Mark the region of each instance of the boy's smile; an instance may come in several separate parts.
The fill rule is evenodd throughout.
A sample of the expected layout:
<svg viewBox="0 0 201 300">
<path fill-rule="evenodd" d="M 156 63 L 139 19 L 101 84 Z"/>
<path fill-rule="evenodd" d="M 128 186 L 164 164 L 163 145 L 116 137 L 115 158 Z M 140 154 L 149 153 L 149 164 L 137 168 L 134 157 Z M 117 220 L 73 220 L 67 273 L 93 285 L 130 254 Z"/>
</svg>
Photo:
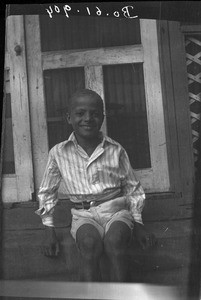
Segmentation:
<svg viewBox="0 0 201 300">
<path fill-rule="evenodd" d="M 74 130 L 78 143 L 87 142 L 95 142 L 99 135 L 99 131 L 101 127 L 104 118 L 103 111 L 103 103 L 98 99 L 90 95 L 83 95 L 75 99 L 71 105 L 71 109 L 68 115 L 68 121 L 72 126 Z"/>
</svg>

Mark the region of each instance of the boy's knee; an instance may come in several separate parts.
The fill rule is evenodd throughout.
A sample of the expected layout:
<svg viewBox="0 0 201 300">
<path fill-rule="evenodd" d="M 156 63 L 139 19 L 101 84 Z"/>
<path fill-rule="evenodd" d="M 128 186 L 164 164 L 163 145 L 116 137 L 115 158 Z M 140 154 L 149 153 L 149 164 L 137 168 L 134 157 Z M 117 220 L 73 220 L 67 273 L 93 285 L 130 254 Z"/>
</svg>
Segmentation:
<svg viewBox="0 0 201 300">
<path fill-rule="evenodd" d="M 123 238 L 120 234 L 116 233 L 118 234 L 113 235 L 109 235 L 105 237 L 104 242 L 104 247 L 106 251 L 112 251 L 114 252 L 123 246 L 122 242 L 123 243 L 124 243 Z"/>
<path fill-rule="evenodd" d="M 94 237 L 87 236 L 82 237 L 84 238 L 79 239 L 79 242 L 78 243 L 80 248 L 84 250 L 89 251 L 89 252 L 94 250 L 96 246 L 96 241 L 97 243 L 96 239 L 92 238 Z"/>
<path fill-rule="evenodd" d="M 84 236 L 81 238 L 78 239 L 80 240 L 77 240 L 78 247 L 82 255 L 83 254 L 86 258 L 91 259 L 97 257 L 101 254 L 102 250 L 102 244 L 101 240 L 96 238 L 92 236 Z"/>
<path fill-rule="evenodd" d="M 85 236 L 80 242 L 79 240 L 78 246 L 82 255 L 84 255 L 86 259 L 94 259 L 98 257 L 99 257 L 102 252 L 102 244 L 99 240 L 95 239 L 94 238 L 89 236 L 90 237 Z"/>
<path fill-rule="evenodd" d="M 104 248 L 107 253 L 111 253 L 115 255 L 115 254 L 119 254 L 120 251 L 122 251 L 128 247 L 128 244 L 130 240 L 131 234 L 130 229 L 125 225 L 126 230 L 122 230 L 121 225 L 118 231 L 117 228 L 115 223 L 115 225 L 114 230 L 109 230 L 105 237 L 104 242 Z"/>
</svg>

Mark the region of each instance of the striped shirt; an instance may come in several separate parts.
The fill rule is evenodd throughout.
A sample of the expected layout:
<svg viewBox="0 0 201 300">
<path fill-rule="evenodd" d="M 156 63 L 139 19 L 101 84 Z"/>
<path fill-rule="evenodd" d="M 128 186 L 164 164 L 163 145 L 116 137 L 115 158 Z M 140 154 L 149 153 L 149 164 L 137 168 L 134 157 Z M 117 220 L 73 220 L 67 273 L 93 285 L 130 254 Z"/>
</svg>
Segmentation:
<svg viewBox="0 0 201 300">
<path fill-rule="evenodd" d="M 90 157 L 77 142 L 73 132 L 67 141 L 62 142 L 56 145 L 50 150 L 47 165 L 39 191 L 39 209 L 35 212 L 41 216 L 43 224 L 49 226 L 53 226 L 53 212 L 58 200 L 58 189 L 62 180 L 64 183 L 66 191 L 65 192 L 70 200 L 77 203 L 84 201 L 93 201 L 114 199 L 120 195 L 125 196 L 128 207 L 131 212 L 135 222 L 142 223 L 141 213 L 144 206 L 145 194 L 140 184 L 136 179 L 127 154 L 123 147 L 119 143 L 102 134 L 102 142 L 99 144 Z"/>
</svg>

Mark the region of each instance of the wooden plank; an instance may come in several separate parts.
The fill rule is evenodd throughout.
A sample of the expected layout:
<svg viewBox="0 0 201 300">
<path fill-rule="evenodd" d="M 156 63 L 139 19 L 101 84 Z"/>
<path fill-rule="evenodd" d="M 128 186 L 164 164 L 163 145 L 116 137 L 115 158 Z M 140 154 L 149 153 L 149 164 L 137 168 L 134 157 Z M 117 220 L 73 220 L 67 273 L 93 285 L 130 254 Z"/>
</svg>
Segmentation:
<svg viewBox="0 0 201 300">
<path fill-rule="evenodd" d="M 141 45 L 137 45 L 133 46 L 124 46 L 112 48 L 105 48 L 91 50 L 87 50 L 67 51 L 44 52 L 42 56 L 42 60 L 43 70 L 50 69 L 65 68 L 84 66 L 100 65 L 113 64 L 136 63 L 143 62 L 143 51 Z"/>
<path fill-rule="evenodd" d="M 26 15 L 25 18 L 26 38 L 27 56 L 28 81 L 29 85 L 30 108 L 31 118 L 31 128 L 33 144 L 32 144 L 34 164 L 34 174 L 36 194 L 38 190 L 41 183 L 47 160 L 48 153 L 49 149 L 48 142 L 47 131 L 46 108 L 45 103 L 44 86 L 42 66 L 41 57 L 40 34 L 39 21 L 39 16 L 31 15 Z"/>
<path fill-rule="evenodd" d="M 18 201 L 17 196 L 17 186 L 16 175 L 2 174 L 1 187 L 2 198 L 4 202 L 13 202 Z M 10 60 L 8 52 L 6 50 L 5 54 L 4 73 L 4 93 L 6 94 L 10 93 L 10 73 L 9 60 Z M 3 122 L 2 139 L 3 142 L 1 147 L 2 155 L 1 159 L 3 160 L 3 154 L 5 150 L 5 132 L 4 134 L 5 127 L 7 122 L 5 118 L 6 102 L 4 102 L 3 114 L 1 115 L 5 116 L 2 118 Z M 11 149 L 8 150 L 11 151 Z M 6 101 L 6 96 L 5 99 Z"/>
<path fill-rule="evenodd" d="M 4 68 L 5 69 L 9 69 L 9 60 L 10 60 L 8 52 L 6 50 L 5 55 Z"/>
<path fill-rule="evenodd" d="M 95 91 L 96 92 L 100 95 L 104 102 L 104 111 L 105 109 L 104 93 L 103 78 L 103 71 L 101 66 L 86 66 L 85 69 L 85 87 Z M 101 130 L 106 134 L 107 134 L 107 130 L 106 119 L 105 117 Z"/>
<path fill-rule="evenodd" d="M 166 137 L 167 141 L 168 163 L 169 167 L 170 187 L 170 191 L 177 192 L 182 192 L 181 182 L 179 156 L 179 151 L 177 135 L 177 128 L 175 112 L 174 93 L 172 80 L 171 57 L 169 41 L 169 32 L 168 21 L 158 21 L 158 31 L 159 51 L 159 55 L 161 75 L 162 85 L 162 90 L 164 110 Z"/>
<path fill-rule="evenodd" d="M 189 106 L 188 87 L 187 77 L 185 48 L 184 39 L 183 35 L 182 35 L 179 22 L 168 22 L 169 29 L 170 45 L 171 64 L 172 70 L 172 74 L 174 93 L 175 109 L 176 115 L 177 129 L 179 148 L 180 170 L 181 170 L 180 177 L 181 175 L 183 198 L 187 201 L 192 200 L 193 192 L 194 170 L 191 129 L 190 116 Z"/>
<path fill-rule="evenodd" d="M 42 275 L 46 279 L 52 279 L 72 281 L 79 280 L 78 271 L 78 253 L 75 243 L 70 235 L 69 228 L 58 228 L 56 231 L 61 247 L 61 252 L 57 259 L 48 259 L 43 256 L 40 249 L 43 238 L 43 230 L 39 230 L 7 231 L 4 237 L 3 253 L 3 271 L 4 279 L 34 278 L 41 279 Z M 134 274 L 139 275 L 135 279 L 142 280 L 141 274 L 145 272 L 147 276 L 145 277 L 148 282 L 157 283 L 161 276 L 165 279 L 166 271 L 177 271 L 179 276 L 184 266 L 188 268 L 191 257 L 190 233 L 182 236 L 177 236 L 171 235 L 171 228 L 174 235 L 177 224 L 167 230 L 161 223 L 157 226 L 158 232 L 155 232 L 153 227 L 150 228 L 156 235 L 158 239 L 158 245 L 152 249 L 148 249 L 143 251 L 136 244 L 134 239 L 128 253 L 130 264 L 130 271 Z M 103 257 L 101 260 L 101 269 L 103 277 L 107 282 L 108 266 L 107 260 Z M 136 267 L 139 267 L 139 272 L 136 273 Z M 183 282 L 183 278 L 180 278 L 179 282 Z M 170 232 L 170 236 L 168 238 L 168 232 Z M 185 226 L 189 226 L 188 222 Z M 160 232 L 160 225 L 162 227 Z M 78 275 L 74 277 L 75 273 Z M 154 279 L 152 276 L 155 274 Z M 185 224 L 183 222 L 181 226 Z M 179 228 L 183 231 L 183 228 Z M 164 280 L 166 284 L 168 283 Z"/>
<path fill-rule="evenodd" d="M 14 230 L 15 231 L 27 230 L 34 229 L 43 229 L 44 227 L 42 223 L 41 219 L 35 212 L 38 208 L 38 203 L 33 201 L 31 206 L 27 206 L 22 204 L 15 204 L 5 207 L 3 211 L 3 223 L 5 232 Z M 71 209 L 73 206 L 69 200 L 60 200 L 58 205 L 56 206 L 54 214 L 54 222 L 56 227 L 71 227 Z"/>
<path fill-rule="evenodd" d="M 155 294 L 158 299 L 169 300 L 174 300 L 178 299 L 178 292 L 176 288 L 167 286 L 135 283 L 131 284 L 123 283 L 119 284 L 114 282 L 110 283 L 76 282 L 62 282 L 62 280 L 58 281 L 45 281 L 31 280 L 33 281 L 25 280 L 22 281 L 18 280 L 2 280 L 0 283 L 0 287 L 1 295 L 5 297 L 19 297 L 28 299 L 32 297 L 42 299 L 40 298 L 49 299 L 77 299 L 94 300 L 98 299 L 107 300 L 120 300 L 125 299 L 129 300 L 148 299 L 156 299 Z"/>
<path fill-rule="evenodd" d="M 184 33 L 199 34 L 201 33 L 201 25 L 181 25 L 181 31 Z"/>
<path fill-rule="evenodd" d="M 147 229 L 154 233 L 157 238 L 160 239 L 172 239 L 184 237 L 189 238 L 193 235 L 192 234 L 193 224 L 192 219 L 184 220 L 172 220 L 170 219 L 169 221 L 149 222 L 145 222 L 145 225 Z"/>
<path fill-rule="evenodd" d="M 159 195 L 158 196 L 157 198 L 154 194 L 151 198 L 147 193 L 147 198 L 145 201 L 145 206 L 143 210 L 143 220 L 146 222 L 157 222 L 161 221 L 165 222 L 166 221 L 179 220 L 183 220 L 192 219 L 193 215 L 193 207 L 192 203 L 186 203 L 185 205 L 183 200 L 182 195 L 176 194 L 173 193 L 172 195 L 168 193 L 169 194 L 164 197 Z"/>
<path fill-rule="evenodd" d="M 15 175 L 11 176 L 3 175 L 2 178 L 2 198 L 4 202 L 16 202 L 18 201 L 17 196 L 18 191 L 17 190 L 17 179 Z"/>
<path fill-rule="evenodd" d="M 142 43 L 144 51 L 144 65 L 143 63 L 144 75 L 145 89 L 147 109 L 148 126 L 150 146 L 151 162 L 153 170 L 153 174 L 151 186 L 152 190 L 157 191 L 168 191 L 170 188 L 167 155 L 166 139 L 164 123 L 164 114 L 162 97 L 162 93 L 159 61 L 158 44 L 157 35 L 156 20 L 140 20 L 141 36 Z"/>
<path fill-rule="evenodd" d="M 11 104 L 12 112 L 13 133 L 15 164 L 17 187 L 17 192 L 16 197 L 17 201 L 27 201 L 32 199 L 32 194 L 34 190 L 33 181 L 32 151 L 31 148 L 30 125 L 28 94 L 27 82 L 26 61 L 26 53 L 25 49 L 23 16 L 10 16 L 7 18 L 8 22 L 7 32 L 8 46 L 10 73 Z M 19 52 L 16 50 L 18 49 L 14 47 L 18 47 Z"/>
<path fill-rule="evenodd" d="M 10 72 L 8 68 L 4 69 L 4 90 L 6 94 L 9 94 L 10 92 Z"/>
<path fill-rule="evenodd" d="M 160 230 L 162 223 L 167 225 L 167 227 L 173 222 L 178 222 L 178 229 L 180 225 L 186 228 L 188 227 L 188 225 L 184 226 L 185 222 L 187 225 L 192 220 L 193 208 L 192 204 L 184 205 L 182 197 L 172 194 L 174 195 L 159 196 L 157 199 L 154 195 L 151 197 L 147 195 L 147 198 L 145 202 L 145 207 L 143 211 L 143 219 L 146 225 L 148 223 L 148 227 L 158 225 Z M 3 222 L 5 230 L 21 230 L 42 228 L 43 226 L 40 217 L 34 213 L 38 207 L 38 202 L 24 202 L 26 203 L 21 203 L 5 204 L 3 212 Z M 73 206 L 69 199 L 59 200 L 58 204 L 55 209 L 54 218 L 56 227 L 69 227 L 71 224 L 71 209 Z"/>
</svg>

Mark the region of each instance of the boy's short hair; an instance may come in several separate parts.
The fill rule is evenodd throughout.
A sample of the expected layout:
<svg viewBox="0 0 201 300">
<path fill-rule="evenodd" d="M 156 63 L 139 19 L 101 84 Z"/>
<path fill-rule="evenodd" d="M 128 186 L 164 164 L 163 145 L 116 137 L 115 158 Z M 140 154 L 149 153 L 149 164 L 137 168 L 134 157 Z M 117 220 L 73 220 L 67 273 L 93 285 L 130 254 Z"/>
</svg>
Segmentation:
<svg viewBox="0 0 201 300">
<path fill-rule="evenodd" d="M 72 94 L 70 98 L 69 97 L 68 111 L 70 112 L 72 104 L 76 98 L 77 99 L 78 97 L 85 96 L 90 96 L 100 101 L 101 101 L 102 105 L 102 111 L 104 111 L 104 109 L 103 100 L 99 94 L 92 90 L 88 89 L 82 89 L 80 90 L 79 90 Z"/>
</svg>

